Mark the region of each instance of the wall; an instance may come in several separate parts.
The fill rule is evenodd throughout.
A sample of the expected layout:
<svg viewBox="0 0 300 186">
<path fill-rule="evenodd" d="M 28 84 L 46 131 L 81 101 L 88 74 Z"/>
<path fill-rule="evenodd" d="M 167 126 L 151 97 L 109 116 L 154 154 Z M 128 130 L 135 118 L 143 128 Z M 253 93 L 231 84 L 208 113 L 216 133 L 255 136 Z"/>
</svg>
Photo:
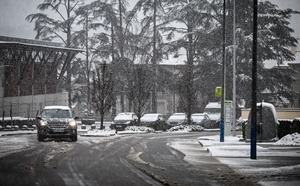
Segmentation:
<svg viewBox="0 0 300 186">
<path fill-rule="evenodd" d="M 292 120 L 296 118 L 300 118 L 300 108 L 276 108 L 277 118 L 281 120 Z M 249 116 L 250 109 L 242 109 L 242 116 L 241 116 L 243 120 L 247 120 L 248 118 L 248 114 Z"/>
<path fill-rule="evenodd" d="M 12 116 L 17 116 L 33 118 L 36 116 L 37 112 L 41 110 L 44 106 L 49 105 L 59 105 L 68 106 L 68 93 L 64 92 L 64 93 L 51 94 L 39 95 L 28 96 L 12 97 L 0 97 L 0 106 L 1 104 L 0 110 L 1 118 L 3 115 L 3 111 L 5 111 L 5 117 L 9 117 L 10 115 L 10 110 L 12 110 Z"/>
</svg>

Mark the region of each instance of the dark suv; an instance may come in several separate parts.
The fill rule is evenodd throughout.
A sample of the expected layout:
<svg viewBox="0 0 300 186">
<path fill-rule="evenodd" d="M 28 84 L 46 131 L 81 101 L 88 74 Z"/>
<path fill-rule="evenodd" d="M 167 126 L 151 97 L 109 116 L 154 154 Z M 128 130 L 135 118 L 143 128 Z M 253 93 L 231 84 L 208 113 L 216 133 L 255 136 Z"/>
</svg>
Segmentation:
<svg viewBox="0 0 300 186">
<path fill-rule="evenodd" d="M 44 141 L 45 138 L 69 138 L 73 141 L 77 141 L 77 124 L 75 120 L 76 119 L 73 115 L 72 111 L 69 107 L 65 106 L 46 106 L 42 111 L 40 115 L 38 116 L 36 121 L 37 129 L 37 135 L 38 141 Z"/>
</svg>

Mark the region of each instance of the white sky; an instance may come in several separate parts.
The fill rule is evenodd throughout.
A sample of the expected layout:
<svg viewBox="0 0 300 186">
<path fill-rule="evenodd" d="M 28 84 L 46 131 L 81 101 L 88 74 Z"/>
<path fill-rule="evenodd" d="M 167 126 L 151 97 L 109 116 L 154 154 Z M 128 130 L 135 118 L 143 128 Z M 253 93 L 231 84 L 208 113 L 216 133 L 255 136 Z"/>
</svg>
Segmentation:
<svg viewBox="0 0 300 186">
<path fill-rule="evenodd" d="M 33 31 L 34 25 L 32 22 L 31 24 L 25 20 L 26 16 L 33 13 L 37 13 L 36 6 L 44 1 L 42 0 L 0 0 L 0 35 L 25 38 L 32 39 L 35 37 L 35 32 Z M 296 10 L 300 11 L 300 0 L 270 0 L 279 6 L 281 8 L 292 8 Z M 295 36 L 300 38 L 300 15 L 298 15 L 293 17 L 291 21 L 292 27 L 295 31 Z M 133 1 L 128 1 L 131 2 Z"/>
</svg>

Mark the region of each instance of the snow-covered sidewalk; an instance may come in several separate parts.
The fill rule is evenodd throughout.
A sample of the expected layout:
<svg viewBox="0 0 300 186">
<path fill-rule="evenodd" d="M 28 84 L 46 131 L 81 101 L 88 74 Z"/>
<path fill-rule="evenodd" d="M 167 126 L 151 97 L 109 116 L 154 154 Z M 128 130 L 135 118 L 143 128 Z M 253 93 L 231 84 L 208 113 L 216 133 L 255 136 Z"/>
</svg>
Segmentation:
<svg viewBox="0 0 300 186">
<path fill-rule="evenodd" d="M 198 138 L 200 144 L 204 147 L 208 149 L 212 156 L 219 157 L 250 157 L 250 143 L 244 142 L 241 136 L 235 136 L 237 137 L 229 136 L 225 136 L 224 142 L 220 142 L 220 138 L 219 134 L 214 136 L 207 136 Z M 281 151 L 284 149 L 288 150 L 290 148 L 294 148 L 292 149 L 299 148 L 300 151 L 300 134 L 296 133 L 290 134 L 285 136 L 276 142 L 269 142 L 261 143 L 257 142 L 257 156 L 293 156 L 300 157 L 299 151 L 293 153 L 286 151 Z M 274 152 L 270 153 L 270 148 L 272 152 L 277 149 L 278 150 L 275 154 Z"/>
<path fill-rule="evenodd" d="M 294 176 L 292 180 L 290 179 L 290 175 L 295 175 L 300 175 L 300 154 L 300 134 L 296 133 L 287 135 L 276 142 L 261 143 L 257 142 L 256 150 L 257 158 L 252 160 L 250 157 L 251 144 L 249 142 L 241 141 L 241 136 L 225 136 L 224 142 L 220 142 L 220 135 L 202 137 L 198 138 L 200 144 L 209 151 L 210 154 L 215 157 L 221 162 L 227 165 L 237 172 L 251 179 L 256 179 L 261 180 L 257 183 L 264 186 L 272 186 L 283 185 L 287 186 L 294 185 L 300 185 L 300 181 L 299 176 L 296 180 Z M 297 161 L 286 161 L 289 159 L 293 159 Z"/>
</svg>

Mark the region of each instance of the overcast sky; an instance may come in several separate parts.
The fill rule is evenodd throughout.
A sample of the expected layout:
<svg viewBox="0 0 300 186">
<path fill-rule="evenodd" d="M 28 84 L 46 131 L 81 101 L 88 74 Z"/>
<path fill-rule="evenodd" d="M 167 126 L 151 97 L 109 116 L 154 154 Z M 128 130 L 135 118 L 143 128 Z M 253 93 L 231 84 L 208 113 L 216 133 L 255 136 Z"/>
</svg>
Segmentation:
<svg viewBox="0 0 300 186">
<path fill-rule="evenodd" d="M 33 13 L 37 13 L 36 6 L 44 1 L 42 0 L 0 0 L 0 35 L 5 36 L 17 37 L 24 38 L 33 39 L 35 36 L 35 32 L 33 31 L 34 23 L 30 23 L 25 20 L 26 16 Z M 278 4 L 281 9 L 290 8 L 295 10 L 300 11 L 300 0 L 271 0 L 274 4 Z M 291 21 L 292 27 L 295 31 L 294 36 L 300 38 L 300 15 L 298 15 L 293 17 Z M 131 3 L 133 1 L 127 0 Z"/>
</svg>

